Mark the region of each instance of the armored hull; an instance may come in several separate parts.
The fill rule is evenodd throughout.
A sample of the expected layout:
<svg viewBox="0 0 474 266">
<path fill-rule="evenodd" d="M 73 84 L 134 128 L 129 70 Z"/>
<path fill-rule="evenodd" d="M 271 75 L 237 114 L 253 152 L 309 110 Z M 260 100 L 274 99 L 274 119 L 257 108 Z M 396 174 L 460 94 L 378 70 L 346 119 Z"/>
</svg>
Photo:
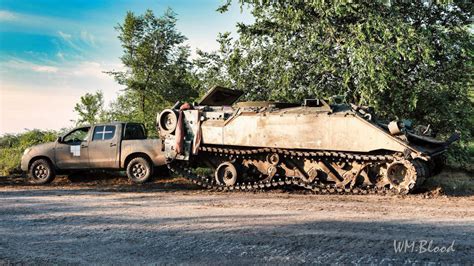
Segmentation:
<svg viewBox="0 0 474 266">
<path fill-rule="evenodd" d="M 233 104 L 242 93 L 217 87 L 208 93 L 200 103 L 194 106 L 177 104 L 174 108 L 163 111 L 157 118 L 166 155 L 171 165 L 179 169 L 186 165 L 188 173 L 192 173 L 192 168 L 207 167 L 215 173 L 212 177 L 200 177 L 200 182 L 208 186 L 231 189 L 235 187 L 264 187 L 268 184 L 281 183 L 297 184 L 310 189 L 331 189 L 337 191 L 367 190 L 371 189 L 390 190 L 400 193 L 407 193 L 440 170 L 442 161 L 442 154 L 456 137 L 446 142 L 436 140 L 428 136 L 417 135 L 397 121 L 386 125 L 376 121 L 373 114 L 366 108 L 344 105 L 329 105 L 321 100 L 308 100 L 302 105 L 265 102 L 248 102 Z"/>
</svg>

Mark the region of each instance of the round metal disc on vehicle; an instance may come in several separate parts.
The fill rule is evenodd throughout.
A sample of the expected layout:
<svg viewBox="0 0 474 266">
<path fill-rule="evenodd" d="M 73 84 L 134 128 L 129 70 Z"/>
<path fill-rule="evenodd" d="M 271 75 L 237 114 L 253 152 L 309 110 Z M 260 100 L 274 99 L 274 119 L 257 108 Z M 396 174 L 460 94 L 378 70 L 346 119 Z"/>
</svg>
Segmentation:
<svg viewBox="0 0 474 266">
<path fill-rule="evenodd" d="M 175 111 L 171 109 L 164 109 L 160 114 L 157 119 L 158 120 L 157 122 L 159 127 L 162 134 L 172 134 L 176 128 L 178 120 L 178 117 Z"/>
<path fill-rule="evenodd" d="M 39 179 L 46 179 L 49 175 L 49 168 L 48 168 L 43 164 L 38 164 L 40 165 L 35 165 L 32 172 L 34 177 L 34 178 Z"/>
<path fill-rule="evenodd" d="M 53 167 L 50 162 L 44 159 L 37 159 L 31 163 L 28 173 L 32 183 L 37 184 L 44 184 L 52 182 L 55 177 L 55 172 Z"/>
<path fill-rule="evenodd" d="M 145 158 L 143 157 L 137 157 L 133 159 L 127 164 L 126 171 L 129 178 L 129 179 L 136 183 L 145 183 L 151 178 L 153 169 L 150 162 Z"/>
<path fill-rule="evenodd" d="M 276 153 L 271 153 L 273 154 L 268 154 L 266 159 L 267 159 L 268 162 L 273 165 L 278 165 L 278 164 L 280 160 L 279 155 Z"/>
<path fill-rule="evenodd" d="M 228 162 L 223 162 L 225 163 L 220 164 L 215 171 L 215 176 L 217 183 L 223 185 L 228 186 L 232 186 L 236 184 L 237 178 L 237 171 L 235 167 L 232 163 Z"/>
<path fill-rule="evenodd" d="M 398 192 L 402 194 L 406 194 L 414 188 L 416 181 L 417 177 L 417 173 L 415 168 L 413 164 L 405 159 L 401 161 L 396 161 L 388 165 L 386 175 L 391 185 L 391 187 L 395 188 Z"/>
<path fill-rule="evenodd" d="M 391 121 L 388 125 L 388 127 L 390 134 L 394 135 L 398 135 L 402 134 L 402 129 L 404 126 L 402 122 L 398 121 Z"/>
</svg>

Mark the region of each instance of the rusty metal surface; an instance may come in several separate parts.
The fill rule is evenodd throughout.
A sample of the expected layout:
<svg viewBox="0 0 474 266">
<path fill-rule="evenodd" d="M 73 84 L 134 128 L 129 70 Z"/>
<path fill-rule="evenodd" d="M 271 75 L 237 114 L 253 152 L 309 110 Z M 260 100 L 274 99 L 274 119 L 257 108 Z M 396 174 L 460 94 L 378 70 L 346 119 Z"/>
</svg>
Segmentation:
<svg viewBox="0 0 474 266">
<path fill-rule="evenodd" d="M 283 148 L 294 149 L 309 149 L 362 152 L 369 152 L 382 149 L 393 151 L 402 151 L 409 147 L 388 134 L 384 133 L 369 123 L 365 123 L 364 119 L 349 113 L 336 113 L 330 114 L 317 112 L 301 107 L 290 112 L 283 110 L 276 112 L 246 113 L 238 116 L 224 126 L 214 122 L 209 126 L 207 121 L 203 122 L 203 139 L 205 144 L 217 144 L 234 146 Z"/>
<path fill-rule="evenodd" d="M 189 147 L 184 153 L 168 157 L 178 169 L 189 161 L 195 167 L 210 167 L 221 180 L 223 175 L 219 171 L 219 165 L 233 165 L 238 173 L 237 182 L 246 182 L 260 188 L 266 182 L 274 183 L 276 178 L 298 183 L 313 188 L 322 185 L 337 189 L 370 189 L 374 187 L 382 189 L 393 189 L 406 194 L 426 178 L 437 173 L 439 158 L 456 136 L 445 142 L 435 140 L 428 135 L 420 136 L 400 121 L 384 124 L 376 120 L 370 108 L 351 105 L 329 105 L 323 100 L 307 99 L 301 105 L 267 102 L 245 102 L 236 104 L 232 107 L 215 105 L 216 101 L 201 101 L 201 103 L 209 102 L 211 106 L 194 106 L 185 117 L 186 133 L 185 142 Z M 168 146 L 178 137 L 171 133 L 164 132 L 166 154 L 173 154 L 173 147 Z M 191 155 L 188 150 L 199 148 L 193 141 L 199 129 L 201 149 L 197 154 Z M 236 101 L 236 97 L 231 96 L 228 100 L 220 98 L 219 101 L 228 103 Z M 204 97 L 209 100 L 217 90 L 213 90 Z M 160 116 L 158 122 L 164 119 Z M 226 185 L 232 187 L 236 184 Z M 273 157 L 278 159 L 268 160 Z"/>
</svg>

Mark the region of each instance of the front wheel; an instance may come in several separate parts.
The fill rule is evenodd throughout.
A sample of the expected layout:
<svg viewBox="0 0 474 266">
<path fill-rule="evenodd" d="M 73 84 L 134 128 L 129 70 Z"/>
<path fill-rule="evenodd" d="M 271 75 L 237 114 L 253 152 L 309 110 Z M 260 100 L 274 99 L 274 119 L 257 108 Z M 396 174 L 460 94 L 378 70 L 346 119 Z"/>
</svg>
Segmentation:
<svg viewBox="0 0 474 266">
<path fill-rule="evenodd" d="M 128 163 L 126 171 L 129 178 L 131 180 L 135 183 L 144 183 L 150 180 L 150 179 L 152 175 L 152 169 L 153 169 L 150 162 L 146 159 L 142 157 L 137 157 L 133 159 Z"/>
<path fill-rule="evenodd" d="M 40 185 L 49 183 L 53 181 L 55 177 L 55 173 L 54 169 L 51 164 L 47 160 L 43 159 L 39 159 L 34 161 L 31 165 L 29 169 L 29 176 L 31 180 L 32 183 Z"/>
</svg>

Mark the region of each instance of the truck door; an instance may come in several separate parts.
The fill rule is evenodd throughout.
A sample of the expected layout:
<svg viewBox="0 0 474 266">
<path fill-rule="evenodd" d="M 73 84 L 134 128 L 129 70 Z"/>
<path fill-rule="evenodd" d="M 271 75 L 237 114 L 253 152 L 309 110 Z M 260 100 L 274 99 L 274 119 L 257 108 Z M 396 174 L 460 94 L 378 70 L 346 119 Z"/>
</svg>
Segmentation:
<svg viewBox="0 0 474 266">
<path fill-rule="evenodd" d="M 90 127 L 84 127 L 75 129 L 64 136 L 61 140 L 56 143 L 55 150 L 55 158 L 56 164 L 59 169 L 81 169 L 89 167 L 88 142 L 90 131 Z"/>
<path fill-rule="evenodd" d="M 118 153 L 118 148 L 121 136 L 120 131 L 121 131 L 119 125 L 99 125 L 94 128 L 92 137 L 88 147 L 89 151 L 89 163 L 91 168 L 119 168 Z"/>
</svg>

